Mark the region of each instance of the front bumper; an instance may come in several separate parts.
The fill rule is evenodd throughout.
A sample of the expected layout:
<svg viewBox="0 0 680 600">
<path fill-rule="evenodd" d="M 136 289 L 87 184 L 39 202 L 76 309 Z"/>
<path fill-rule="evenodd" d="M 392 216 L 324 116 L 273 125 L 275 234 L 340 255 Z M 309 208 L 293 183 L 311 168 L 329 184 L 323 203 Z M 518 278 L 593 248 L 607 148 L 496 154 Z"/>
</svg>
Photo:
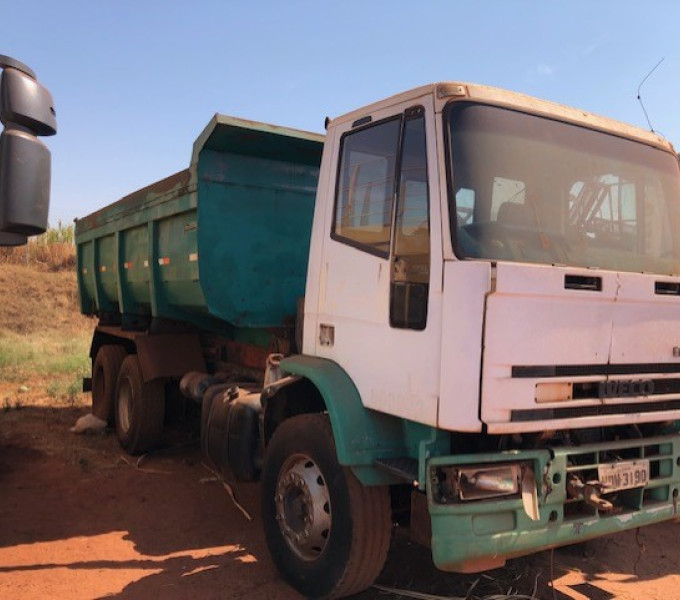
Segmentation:
<svg viewBox="0 0 680 600">
<path fill-rule="evenodd" d="M 435 565 L 445 571 L 474 572 L 502 566 L 506 559 L 668 520 L 678 518 L 680 479 L 680 434 L 659 437 L 594 444 L 583 446 L 477 455 L 435 457 L 428 461 L 428 502 L 432 531 L 432 552 Z M 508 462 L 531 462 L 536 478 L 539 512 L 539 519 L 534 521 L 526 513 L 520 497 L 464 502 L 458 501 L 444 502 L 437 495 L 433 481 L 438 467 Z M 566 488 L 567 477 L 575 475 L 586 481 L 596 478 L 598 464 L 644 457 L 650 461 L 650 479 L 646 486 L 606 495 L 616 505 L 613 512 L 600 512 L 583 501 L 568 498 Z"/>
</svg>

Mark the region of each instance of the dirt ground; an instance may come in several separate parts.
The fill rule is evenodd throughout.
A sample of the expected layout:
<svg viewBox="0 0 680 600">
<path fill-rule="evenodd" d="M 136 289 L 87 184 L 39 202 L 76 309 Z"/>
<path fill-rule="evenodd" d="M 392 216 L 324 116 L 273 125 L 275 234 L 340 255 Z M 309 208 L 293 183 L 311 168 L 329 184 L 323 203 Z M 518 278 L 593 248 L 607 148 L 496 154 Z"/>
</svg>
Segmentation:
<svg viewBox="0 0 680 600">
<path fill-rule="evenodd" d="M 0 413 L 0 598 L 5 600 L 117 598 L 134 600 L 200 598 L 294 599 L 300 597 L 281 581 L 268 555 L 260 524 L 257 485 L 239 485 L 235 492 L 240 503 L 253 519 L 247 521 L 219 482 L 207 480 L 212 476 L 203 464 L 197 445 L 184 438 L 169 440 L 169 446 L 138 461 L 123 455 L 113 434 L 81 436 L 70 433 L 68 429 L 87 409 L 80 406 L 40 406 L 5 407 Z M 507 567 L 481 575 L 465 576 L 440 573 L 432 566 L 428 551 L 412 542 L 396 528 L 388 563 L 377 585 L 358 596 L 359 600 L 399 598 L 394 589 L 452 597 L 482 598 L 494 594 L 521 593 L 539 599 L 680 599 L 680 550 L 677 543 L 680 524 L 665 524 L 527 558 L 510 561 Z M 551 569 L 556 589 L 550 587 Z"/>
</svg>

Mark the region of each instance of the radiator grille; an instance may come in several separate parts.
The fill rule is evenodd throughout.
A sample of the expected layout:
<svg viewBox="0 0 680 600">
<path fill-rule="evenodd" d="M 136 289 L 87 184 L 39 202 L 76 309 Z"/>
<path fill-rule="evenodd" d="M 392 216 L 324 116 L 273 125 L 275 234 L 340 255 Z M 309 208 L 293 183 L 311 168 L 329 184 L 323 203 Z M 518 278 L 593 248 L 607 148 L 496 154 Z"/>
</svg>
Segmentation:
<svg viewBox="0 0 680 600">
<path fill-rule="evenodd" d="M 674 448 L 672 442 L 640 441 L 632 441 L 629 445 L 599 449 L 592 447 L 581 449 L 561 449 L 557 452 L 565 455 L 567 478 L 571 475 L 576 476 L 583 482 L 598 481 L 598 465 L 642 459 L 649 460 L 650 470 L 648 483 L 643 487 L 604 494 L 603 498 L 614 504 L 614 511 L 599 511 L 581 499 L 569 499 L 565 492 L 564 515 L 565 520 L 577 520 L 586 517 L 598 516 L 603 517 L 614 516 L 637 511 L 658 504 L 667 503 L 673 494 L 673 479 L 675 464 Z"/>
</svg>

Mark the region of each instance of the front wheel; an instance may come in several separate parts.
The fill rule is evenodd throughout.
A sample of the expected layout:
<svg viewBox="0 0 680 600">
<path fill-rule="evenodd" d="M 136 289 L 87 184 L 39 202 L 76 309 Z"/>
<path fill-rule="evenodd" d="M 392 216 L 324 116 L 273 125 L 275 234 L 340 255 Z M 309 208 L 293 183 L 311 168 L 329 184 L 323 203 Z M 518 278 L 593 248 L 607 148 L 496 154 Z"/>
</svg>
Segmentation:
<svg viewBox="0 0 680 600">
<path fill-rule="evenodd" d="M 389 547 L 391 531 L 391 517 L 389 491 L 386 486 L 363 487 L 350 470 L 339 465 L 328 416 L 320 414 L 295 416 L 282 424 L 276 431 L 268 447 L 262 477 L 262 507 L 264 528 L 270 553 L 275 564 L 285 580 L 301 593 L 310 598 L 338 598 L 357 593 L 369 586 L 382 570 Z"/>
<path fill-rule="evenodd" d="M 123 361 L 117 379 L 115 398 L 116 404 L 115 411 L 117 436 L 122 447 L 130 454 L 139 454 L 152 449 L 160 442 L 163 430 L 165 402 L 163 382 L 158 380 L 144 382 L 138 356 L 129 354 Z"/>
</svg>

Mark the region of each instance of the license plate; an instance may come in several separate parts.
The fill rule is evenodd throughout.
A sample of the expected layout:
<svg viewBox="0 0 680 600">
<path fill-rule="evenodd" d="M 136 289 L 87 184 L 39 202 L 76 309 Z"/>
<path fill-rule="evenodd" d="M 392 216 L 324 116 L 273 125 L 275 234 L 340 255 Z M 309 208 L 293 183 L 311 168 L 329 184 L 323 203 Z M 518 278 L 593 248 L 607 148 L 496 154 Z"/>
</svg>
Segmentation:
<svg viewBox="0 0 680 600">
<path fill-rule="evenodd" d="M 598 478 L 600 482 L 606 486 L 605 493 L 641 487 L 645 486 L 649 480 L 649 460 L 638 460 L 636 461 L 624 461 L 608 464 L 602 464 L 598 466 Z"/>
</svg>

